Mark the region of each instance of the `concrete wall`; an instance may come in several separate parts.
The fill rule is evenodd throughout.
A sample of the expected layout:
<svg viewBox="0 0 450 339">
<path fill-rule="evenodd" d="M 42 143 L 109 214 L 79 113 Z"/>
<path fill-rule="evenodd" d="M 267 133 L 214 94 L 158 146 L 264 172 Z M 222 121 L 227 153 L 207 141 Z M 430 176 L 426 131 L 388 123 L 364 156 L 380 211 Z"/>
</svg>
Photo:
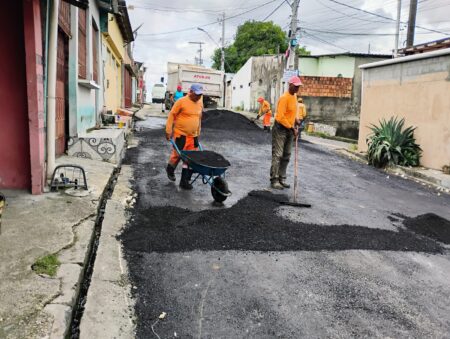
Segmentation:
<svg viewBox="0 0 450 339">
<path fill-rule="evenodd" d="M 322 74 L 322 76 L 303 76 L 305 86 L 301 89 L 301 93 L 308 111 L 310 120 L 334 126 L 337 130 L 336 135 L 356 139 L 359 137 L 359 119 L 361 103 L 361 71 L 358 67 L 362 64 L 383 60 L 386 58 L 384 57 L 352 56 L 337 56 L 333 57 L 325 56 L 323 57 L 318 57 L 316 74 Z M 311 74 L 314 69 L 311 66 L 311 57 L 300 57 L 300 70 L 303 66 Z M 337 74 L 352 75 L 352 79 L 344 77 L 336 77 Z M 353 70 L 349 71 L 352 65 Z M 328 74 L 331 76 L 324 76 Z"/>
<path fill-rule="evenodd" d="M 307 76 L 314 76 L 335 77 L 340 76 L 346 78 L 353 78 L 355 70 L 355 57 L 351 56 L 341 55 L 337 55 L 335 56 L 317 56 L 319 57 L 303 56 L 299 57 L 299 67 L 300 75 Z"/>
<path fill-rule="evenodd" d="M 406 126 L 417 126 L 415 135 L 423 150 L 422 165 L 429 168 L 440 169 L 445 165 L 450 165 L 450 48 L 448 54 L 419 60 L 410 60 L 411 57 L 400 58 L 395 63 L 363 70 L 362 101 L 359 142 L 358 147 L 362 152 L 368 149 L 365 141 L 369 132 L 368 125 L 377 123 L 382 118 L 389 119 L 392 115 L 405 118 Z"/>
<path fill-rule="evenodd" d="M 250 110 L 255 111 L 259 109 L 259 104 L 257 101 L 258 97 L 262 97 L 270 103 L 273 111 L 275 111 L 276 104 L 282 91 L 280 85 L 283 74 L 283 61 L 281 56 L 267 55 L 269 56 L 262 56 L 251 58 L 253 59 L 250 82 L 251 80 L 250 106 Z"/>
<path fill-rule="evenodd" d="M 249 58 L 242 68 L 237 72 L 231 82 L 232 90 L 232 108 L 242 107 L 245 110 L 250 110 L 250 104 L 251 82 L 252 58 Z"/>
</svg>

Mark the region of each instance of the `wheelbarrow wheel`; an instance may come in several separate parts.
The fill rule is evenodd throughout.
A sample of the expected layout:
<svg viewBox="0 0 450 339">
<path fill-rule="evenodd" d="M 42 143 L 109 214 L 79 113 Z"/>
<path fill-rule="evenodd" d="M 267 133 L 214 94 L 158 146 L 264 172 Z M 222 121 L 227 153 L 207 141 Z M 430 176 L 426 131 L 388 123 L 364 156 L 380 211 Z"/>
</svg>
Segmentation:
<svg viewBox="0 0 450 339">
<path fill-rule="evenodd" d="M 211 187 L 211 193 L 213 197 L 216 202 L 222 202 L 226 200 L 228 196 L 221 193 L 229 193 L 228 186 L 227 182 L 221 177 L 216 177 L 213 182 L 213 184 Z"/>
</svg>

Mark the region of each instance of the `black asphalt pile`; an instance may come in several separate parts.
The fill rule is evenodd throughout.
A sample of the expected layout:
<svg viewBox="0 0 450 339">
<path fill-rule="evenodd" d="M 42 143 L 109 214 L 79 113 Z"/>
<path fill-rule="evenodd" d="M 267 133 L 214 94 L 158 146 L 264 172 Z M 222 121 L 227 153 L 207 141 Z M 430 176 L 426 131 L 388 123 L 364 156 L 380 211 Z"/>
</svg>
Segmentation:
<svg viewBox="0 0 450 339">
<path fill-rule="evenodd" d="M 409 229 L 417 233 L 431 238 L 437 240 L 446 244 L 450 244 L 450 221 L 447 220 L 435 214 L 431 213 L 420 215 L 414 218 L 409 218 L 404 221 L 404 225 Z"/>
<path fill-rule="evenodd" d="M 188 156 L 191 160 L 197 164 L 210 167 L 223 168 L 229 167 L 230 166 L 230 162 L 223 157 L 222 155 L 212 151 L 204 150 L 206 151 L 201 151 L 189 152 Z"/>
<path fill-rule="evenodd" d="M 128 250 L 140 252 L 183 252 L 197 250 L 221 250 L 266 251 L 315 251 L 328 250 L 332 251 L 353 249 L 368 250 L 410 251 L 434 253 L 441 253 L 444 249 L 434 240 L 422 237 L 405 230 L 393 231 L 348 225 L 326 226 L 292 222 L 278 216 L 274 210 L 281 205 L 276 201 L 287 197 L 273 196 L 271 192 L 258 192 L 242 199 L 235 205 L 227 209 L 208 210 L 196 212 L 169 206 L 144 209 L 137 208 L 134 218 L 133 227 L 128 227 L 122 235 L 123 243 Z"/>
<path fill-rule="evenodd" d="M 202 128 L 218 129 L 229 130 L 257 130 L 261 131 L 261 129 L 249 120 L 240 114 L 231 111 L 225 110 L 208 110 L 203 113 L 202 120 Z"/>
</svg>

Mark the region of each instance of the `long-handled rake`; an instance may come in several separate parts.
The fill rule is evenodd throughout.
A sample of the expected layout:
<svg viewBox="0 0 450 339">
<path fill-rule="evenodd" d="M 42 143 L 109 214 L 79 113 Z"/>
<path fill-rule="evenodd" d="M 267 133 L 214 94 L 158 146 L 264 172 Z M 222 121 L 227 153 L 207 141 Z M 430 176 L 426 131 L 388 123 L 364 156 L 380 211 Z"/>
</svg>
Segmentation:
<svg viewBox="0 0 450 339">
<path fill-rule="evenodd" d="M 299 131 L 297 127 L 296 139 L 295 142 L 295 146 L 294 167 L 294 182 L 293 197 L 293 201 L 280 201 L 280 204 L 292 206 L 297 207 L 311 208 L 311 204 L 297 202 L 298 179 L 298 147 Z"/>
</svg>

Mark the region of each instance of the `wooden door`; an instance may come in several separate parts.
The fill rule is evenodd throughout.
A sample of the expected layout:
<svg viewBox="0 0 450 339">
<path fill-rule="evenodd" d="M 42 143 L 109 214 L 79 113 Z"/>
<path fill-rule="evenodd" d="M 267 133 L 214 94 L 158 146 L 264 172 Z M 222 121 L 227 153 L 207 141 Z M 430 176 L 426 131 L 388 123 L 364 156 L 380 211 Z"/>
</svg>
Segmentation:
<svg viewBox="0 0 450 339">
<path fill-rule="evenodd" d="M 132 77 L 128 69 L 126 69 L 124 73 L 125 73 L 124 86 L 124 100 L 125 106 L 126 108 L 130 108 L 132 105 Z"/>
<path fill-rule="evenodd" d="M 67 99 L 67 83 L 68 61 L 68 38 L 61 30 L 58 33 L 57 60 L 57 69 L 56 92 L 56 143 L 55 150 L 57 156 L 64 154 L 66 147 L 66 120 L 68 104 Z"/>
</svg>

